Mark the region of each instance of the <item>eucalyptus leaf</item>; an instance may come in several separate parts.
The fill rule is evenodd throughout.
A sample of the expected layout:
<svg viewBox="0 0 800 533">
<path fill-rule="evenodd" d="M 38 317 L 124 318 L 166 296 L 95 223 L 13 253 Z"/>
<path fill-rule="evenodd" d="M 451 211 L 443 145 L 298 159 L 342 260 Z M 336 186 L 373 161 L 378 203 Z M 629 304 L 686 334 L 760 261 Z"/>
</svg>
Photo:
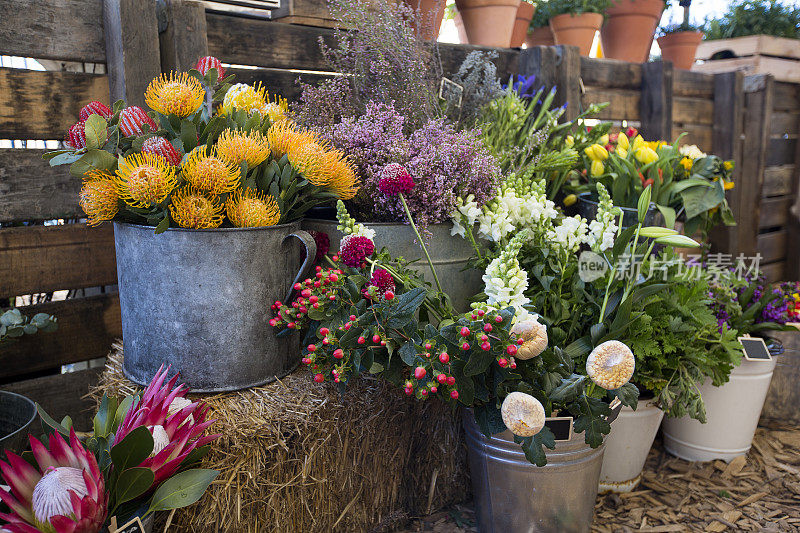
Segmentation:
<svg viewBox="0 0 800 533">
<path fill-rule="evenodd" d="M 153 496 L 148 512 L 163 511 L 185 507 L 194 503 L 200 499 L 210 484 L 218 475 L 220 471 L 205 469 L 191 469 L 175 475 L 162 483 Z"/>
</svg>

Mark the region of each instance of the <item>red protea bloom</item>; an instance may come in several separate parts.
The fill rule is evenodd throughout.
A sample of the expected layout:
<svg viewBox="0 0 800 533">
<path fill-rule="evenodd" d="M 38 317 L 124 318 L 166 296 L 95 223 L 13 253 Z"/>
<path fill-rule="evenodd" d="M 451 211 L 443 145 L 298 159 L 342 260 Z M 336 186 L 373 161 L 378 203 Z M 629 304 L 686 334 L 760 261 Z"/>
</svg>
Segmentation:
<svg viewBox="0 0 800 533">
<path fill-rule="evenodd" d="M 315 262 L 320 262 L 328 253 L 330 249 L 330 239 L 328 234 L 324 232 L 311 230 L 309 232 L 314 239 L 317 247 L 315 258 Z"/>
<path fill-rule="evenodd" d="M 384 167 L 381 173 L 378 186 L 380 191 L 387 196 L 394 196 L 401 193 L 408 193 L 415 185 L 413 178 L 405 167 L 397 163 L 390 163 Z"/>
<path fill-rule="evenodd" d="M 346 235 L 341 241 L 339 255 L 342 261 L 346 265 L 355 268 L 359 267 L 365 258 L 370 256 L 374 251 L 374 244 L 372 240 L 365 236 L 351 235 Z"/>
<path fill-rule="evenodd" d="M 94 455 L 83 448 L 75 433 L 71 429 L 69 445 L 58 432 L 51 435 L 49 441 L 49 449 L 33 436 L 29 438 L 38 469 L 11 451 L 6 453 L 8 463 L 0 461 L 3 479 L 9 486 L 8 490 L 0 489 L 0 498 L 10 509 L 10 513 L 0 513 L 0 519 L 9 522 L 0 527 L 13 533 L 37 533 L 41 531 L 60 533 L 94 533 L 100 531 L 106 519 L 108 496 L 105 490 L 105 484 Z"/>
<path fill-rule="evenodd" d="M 166 138 L 155 136 L 157 137 L 151 137 L 143 142 L 141 152 L 150 153 L 162 156 L 165 159 L 173 166 L 178 166 L 182 159 L 182 155 Z"/>
<path fill-rule="evenodd" d="M 111 108 L 99 101 L 92 101 L 85 105 L 80 111 L 79 116 L 80 120 L 86 120 L 90 115 L 95 114 L 99 115 L 108 121 L 114 113 Z"/>
<path fill-rule="evenodd" d="M 66 144 L 75 149 L 85 148 L 86 144 L 85 131 L 85 119 L 83 119 L 70 127 L 67 135 Z"/>
<path fill-rule="evenodd" d="M 225 70 L 222 66 L 220 60 L 215 57 L 211 56 L 206 56 L 199 59 L 195 67 L 204 77 L 210 68 L 216 68 L 218 72 L 218 78 L 220 79 L 224 78 Z"/>
<path fill-rule="evenodd" d="M 208 406 L 203 402 L 191 402 L 186 404 L 185 397 L 189 389 L 183 384 L 175 386 L 179 376 L 178 373 L 165 384 L 169 367 L 165 371 L 162 366 L 144 392 L 140 401 L 127 412 L 115 435 L 115 442 L 119 442 L 131 431 L 140 426 L 146 426 L 152 433 L 155 444 L 153 454 L 138 466 L 151 469 L 155 475 L 153 488 L 176 473 L 180 465 L 193 449 L 206 445 L 220 435 L 201 436 L 204 432 L 215 420 L 206 420 Z"/>
<path fill-rule="evenodd" d="M 120 112 L 119 125 L 120 129 L 126 137 L 142 135 L 145 133 L 143 126 L 146 124 L 150 126 L 150 131 L 155 131 L 158 129 L 154 121 L 144 110 L 137 106 L 130 106 L 125 108 Z"/>
</svg>

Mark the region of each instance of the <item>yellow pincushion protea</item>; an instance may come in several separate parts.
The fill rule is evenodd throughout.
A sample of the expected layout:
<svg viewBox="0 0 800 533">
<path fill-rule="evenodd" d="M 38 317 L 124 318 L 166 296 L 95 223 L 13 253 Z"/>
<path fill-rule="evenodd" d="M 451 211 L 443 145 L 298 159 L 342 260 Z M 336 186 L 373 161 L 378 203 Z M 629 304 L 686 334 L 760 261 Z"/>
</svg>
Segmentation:
<svg viewBox="0 0 800 533">
<path fill-rule="evenodd" d="M 217 228 L 223 223 L 223 206 L 217 197 L 210 197 L 188 185 L 180 189 L 173 194 L 169 208 L 171 216 L 179 226 L 184 228 L 199 229 Z"/>
<path fill-rule="evenodd" d="M 267 133 L 267 137 L 273 157 L 279 159 L 288 153 L 289 148 L 300 136 L 305 135 L 312 141 L 316 141 L 316 137 L 312 134 L 298 132 L 293 124 L 288 121 L 280 121 L 272 124 Z"/>
<path fill-rule="evenodd" d="M 79 203 L 88 218 L 88 226 L 94 226 L 104 221 L 112 220 L 119 210 L 119 197 L 112 175 L 98 170 L 93 170 L 86 174 L 79 198 Z"/>
<path fill-rule="evenodd" d="M 146 208 L 161 203 L 177 185 L 176 170 L 164 157 L 148 152 L 128 155 L 119 166 L 116 172 L 115 182 L 119 196 L 130 206 L 140 208 Z"/>
<path fill-rule="evenodd" d="M 280 218 L 280 211 L 274 198 L 261 192 L 257 192 L 252 189 L 240 189 L 230 196 L 226 203 L 226 213 L 232 224 L 237 227 L 259 227 L 276 225 Z"/>
<path fill-rule="evenodd" d="M 337 194 L 340 199 L 345 200 L 350 200 L 355 196 L 359 188 L 360 183 L 350 162 L 344 154 L 337 150 L 328 150 L 324 159 L 324 170 L 327 175 L 327 187 Z"/>
<path fill-rule="evenodd" d="M 288 105 L 285 99 L 278 97 L 273 101 L 270 95 L 259 81 L 253 86 L 241 83 L 233 85 L 227 92 L 219 111 L 220 115 L 227 115 L 238 109 L 246 111 L 250 115 L 257 113 L 262 116 L 268 116 L 272 122 L 277 122 L 285 119 L 288 109 Z"/>
<path fill-rule="evenodd" d="M 227 162 L 238 165 L 245 161 L 249 168 L 253 168 L 265 160 L 270 154 L 270 148 L 267 139 L 258 131 L 247 132 L 235 130 L 225 130 L 220 136 L 215 147 L 217 155 Z"/>
<path fill-rule="evenodd" d="M 150 83 L 145 93 L 145 101 L 150 108 L 164 115 L 172 114 L 183 118 L 195 112 L 202 106 L 205 96 L 205 91 L 201 83 L 195 78 L 185 73 L 177 73 L 173 72 L 168 75 L 164 73 Z"/>
<path fill-rule="evenodd" d="M 266 108 L 266 112 L 272 124 L 285 121 L 288 121 L 287 112 L 288 114 L 288 102 L 283 98 L 277 95 L 274 102 L 268 102 Z"/>
<path fill-rule="evenodd" d="M 207 146 L 203 145 L 190 153 L 182 168 L 182 173 L 185 179 L 197 190 L 211 194 L 219 194 L 231 192 L 239 186 L 240 180 L 239 168 L 234 164 L 219 157 L 213 149 L 209 150 Z"/>
<path fill-rule="evenodd" d="M 325 164 L 328 157 L 328 148 L 323 140 L 315 139 L 312 134 L 302 133 L 293 139 L 288 148 L 287 154 L 290 164 L 310 182 L 314 185 L 322 187 L 327 186 L 330 182 L 330 177 L 328 173 L 329 167 Z"/>
</svg>

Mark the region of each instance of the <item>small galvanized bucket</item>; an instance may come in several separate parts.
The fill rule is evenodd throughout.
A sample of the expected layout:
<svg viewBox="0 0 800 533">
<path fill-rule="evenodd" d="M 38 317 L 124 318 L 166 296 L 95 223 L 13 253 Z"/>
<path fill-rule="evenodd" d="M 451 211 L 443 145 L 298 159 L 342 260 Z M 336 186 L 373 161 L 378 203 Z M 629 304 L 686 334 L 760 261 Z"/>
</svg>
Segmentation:
<svg viewBox="0 0 800 533">
<path fill-rule="evenodd" d="M 463 417 L 478 525 L 480 533 L 588 532 L 591 525 L 601 469 L 604 447 L 592 449 L 584 441 L 584 433 L 574 434 L 570 440 L 557 443 L 555 450 L 546 449 L 547 466 L 538 467 L 528 462 L 519 444 L 514 442 L 512 433 L 507 430 L 488 438 L 481 433 L 471 409 L 464 409 Z"/>
<path fill-rule="evenodd" d="M 123 332 L 124 375 L 137 384 L 147 385 L 161 365 L 169 365 L 194 392 L 219 392 L 243 389 L 264 384 L 285 375 L 297 366 L 300 354 L 296 336 L 278 338 L 274 329 L 268 325 L 273 301 L 288 299 L 293 284 L 304 277 L 312 266 L 316 251 L 315 240 L 296 223 L 260 228 L 223 228 L 207 230 L 170 229 L 156 236 L 153 227 L 115 222 L 115 242 Z"/>
<path fill-rule="evenodd" d="M 19 454 L 28 446 L 28 429 L 36 418 L 37 412 L 34 402 L 24 396 L 8 391 L 0 391 L 0 451 L 12 451 Z"/>
</svg>

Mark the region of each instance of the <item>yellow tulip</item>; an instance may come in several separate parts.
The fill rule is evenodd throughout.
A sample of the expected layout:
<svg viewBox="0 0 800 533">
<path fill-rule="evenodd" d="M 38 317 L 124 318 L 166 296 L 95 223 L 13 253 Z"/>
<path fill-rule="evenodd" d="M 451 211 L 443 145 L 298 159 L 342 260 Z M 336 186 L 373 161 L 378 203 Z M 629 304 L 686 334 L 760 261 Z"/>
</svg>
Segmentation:
<svg viewBox="0 0 800 533">
<path fill-rule="evenodd" d="M 586 155 L 593 161 L 603 161 L 609 158 L 608 151 L 604 147 L 599 144 L 593 144 L 585 149 Z"/>
<path fill-rule="evenodd" d="M 573 147 L 574 145 L 574 139 L 572 135 L 568 135 L 565 140 L 565 145 L 569 148 Z"/>
<path fill-rule="evenodd" d="M 604 164 L 598 160 L 594 160 L 591 164 L 591 176 L 596 177 L 603 175 L 605 171 Z"/>
<path fill-rule="evenodd" d="M 563 202 L 564 206 L 568 207 L 575 204 L 577 201 L 577 196 L 574 194 L 569 194 L 564 198 Z"/>
<path fill-rule="evenodd" d="M 617 144 L 617 148 L 618 152 L 621 148 L 627 151 L 630 145 L 629 140 L 625 133 L 621 132 L 620 132 L 618 136 Z"/>
<path fill-rule="evenodd" d="M 603 146 L 604 146 L 608 145 L 609 141 L 609 136 L 607 133 L 599 138 L 598 143 Z"/>
<path fill-rule="evenodd" d="M 645 142 L 641 135 L 637 135 L 632 144 L 633 151 L 636 151 L 645 146 Z"/>
<path fill-rule="evenodd" d="M 640 163 L 644 164 L 648 164 L 658 160 L 659 158 L 657 153 L 653 149 L 646 146 L 643 146 L 637 150 L 634 154 L 636 158 Z"/>
<path fill-rule="evenodd" d="M 615 153 L 620 157 L 622 158 L 626 158 L 628 153 L 626 149 L 618 146 Z"/>
<path fill-rule="evenodd" d="M 687 171 L 691 170 L 691 169 L 693 165 L 693 161 L 691 158 L 687 157 L 683 157 L 680 162 L 680 163 Z"/>
</svg>

